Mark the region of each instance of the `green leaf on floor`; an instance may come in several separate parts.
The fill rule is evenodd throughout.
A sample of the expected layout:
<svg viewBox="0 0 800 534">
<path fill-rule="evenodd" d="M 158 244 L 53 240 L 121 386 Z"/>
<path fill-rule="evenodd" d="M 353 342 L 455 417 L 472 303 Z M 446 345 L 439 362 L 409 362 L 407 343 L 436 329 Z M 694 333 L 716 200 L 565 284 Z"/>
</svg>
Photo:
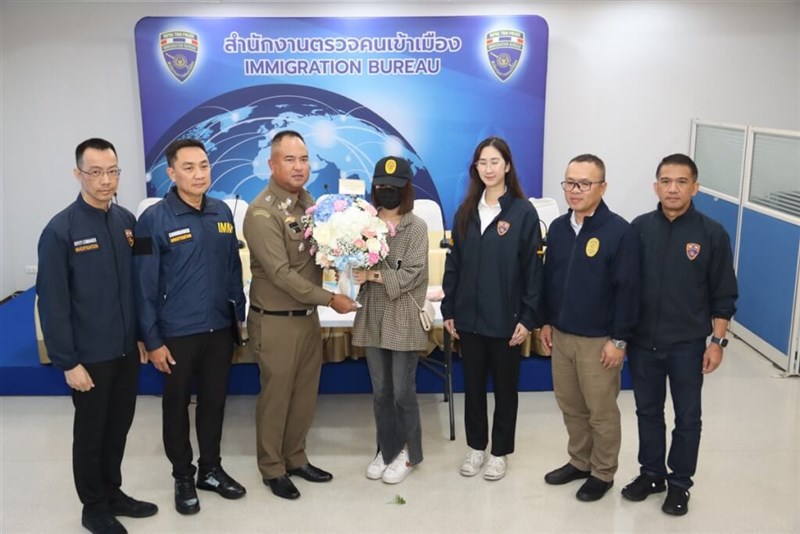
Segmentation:
<svg viewBox="0 0 800 534">
<path fill-rule="evenodd" d="M 406 500 L 401 496 L 398 494 L 399 495 L 395 495 L 394 499 L 388 502 L 387 504 L 393 504 L 402 505 L 406 504 Z"/>
</svg>

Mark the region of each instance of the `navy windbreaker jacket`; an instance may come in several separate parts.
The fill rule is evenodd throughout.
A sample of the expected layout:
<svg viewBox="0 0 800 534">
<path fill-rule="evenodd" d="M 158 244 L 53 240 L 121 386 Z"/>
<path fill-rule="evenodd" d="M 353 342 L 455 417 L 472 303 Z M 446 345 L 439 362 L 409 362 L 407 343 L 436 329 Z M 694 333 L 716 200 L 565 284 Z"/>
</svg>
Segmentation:
<svg viewBox="0 0 800 534">
<path fill-rule="evenodd" d="M 132 249 L 135 218 L 129 211 L 113 203 L 107 211 L 90 206 L 79 193 L 77 200 L 51 219 L 43 231 L 38 244 L 38 272 L 36 286 L 38 309 L 48 355 L 55 366 L 69 371 L 79 364 L 103 362 L 124 356 L 138 357 L 132 271 Z"/>
<path fill-rule="evenodd" d="M 608 336 L 613 339 L 630 340 L 637 321 L 639 309 L 639 245 L 637 236 L 629 223 L 609 210 L 602 199 L 593 216 L 584 218 L 580 233 L 576 236 L 570 222 L 572 210 L 553 221 L 548 232 L 545 265 L 545 291 L 547 323 L 563 332 L 586 337 L 599 337 Z"/>
<path fill-rule="evenodd" d="M 453 245 L 447 256 L 443 281 L 444 298 L 441 308 L 443 319 L 455 319 L 456 330 L 474 333 L 489 337 L 508 339 L 512 336 L 518 322 L 530 330 L 541 326 L 542 266 L 540 253 L 541 245 L 541 233 L 538 214 L 528 199 L 510 197 L 508 192 L 499 198 L 501 212 L 481 235 L 479 214 L 476 209 L 470 220 L 465 237 L 453 230 Z"/>
<path fill-rule="evenodd" d="M 697 211 L 692 203 L 687 212 L 670 222 L 663 214 L 660 203 L 656 210 L 638 217 L 631 223 L 641 242 L 642 301 L 641 317 L 633 339 L 634 345 L 651 350 L 663 349 L 675 343 L 707 337 L 712 331 L 712 318 L 731 319 L 735 312 L 738 289 L 728 234 L 719 223 Z"/>
<path fill-rule="evenodd" d="M 164 338 L 184 336 L 231 327 L 232 320 L 229 301 L 233 300 L 237 320 L 244 321 L 244 301 L 241 261 L 231 211 L 224 202 L 205 195 L 200 211 L 182 201 L 174 187 L 163 200 L 150 207 L 141 215 L 135 231 L 134 266 L 139 323 L 146 349 L 151 351 L 164 345 Z"/>
</svg>

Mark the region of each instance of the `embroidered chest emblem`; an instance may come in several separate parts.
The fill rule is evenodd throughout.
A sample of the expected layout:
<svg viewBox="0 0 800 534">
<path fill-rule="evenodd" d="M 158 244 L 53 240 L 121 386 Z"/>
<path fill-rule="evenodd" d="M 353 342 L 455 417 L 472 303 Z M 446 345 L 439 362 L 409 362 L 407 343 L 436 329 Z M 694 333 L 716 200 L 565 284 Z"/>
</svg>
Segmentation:
<svg viewBox="0 0 800 534">
<path fill-rule="evenodd" d="M 503 236 L 507 233 L 510 228 L 510 223 L 506 221 L 498 221 L 497 226 L 497 231 L 498 235 L 502 237 Z"/>
<path fill-rule="evenodd" d="M 586 245 L 585 250 L 587 257 L 594 257 L 598 253 L 600 246 L 600 242 L 598 238 L 593 237 L 587 241 Z"/>
<path fill-rule="evenodd" d="M 699 255 L 701 248 L 700 244 L 694 243 L 686 243 L 686 254 L 689 260 L 694 261 Z"/>
<path fill-rule="evenodd" d="M 134 235 L 132 230 L 130 229 L 125 229 L 124 233 L 127 239 L 129 245 L 132 247 L 134 246 Z"/>
</svg>

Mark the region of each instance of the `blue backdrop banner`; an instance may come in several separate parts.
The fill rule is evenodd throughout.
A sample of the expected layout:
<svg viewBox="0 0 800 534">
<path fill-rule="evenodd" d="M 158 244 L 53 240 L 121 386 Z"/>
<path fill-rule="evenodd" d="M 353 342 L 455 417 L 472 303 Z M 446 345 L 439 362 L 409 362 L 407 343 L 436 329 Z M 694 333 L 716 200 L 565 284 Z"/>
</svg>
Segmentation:
<svg viewBox="0 0 800 534">
<path fill-rule="evenodd" d="M 388 154 L 411 160 L 417 198 L 430 198 L 442 204 L 448 227 L 465 191 L 473 149 L 480 140 L 493 134 L 507 139 L 527 196 L 541 196 L 548 28 L 541 16 L 489 17 L 325 18 L 144 18 L 136 25 L 135 36 L 141 101 L 148 196 L 163 196 L 170 186 L 163 149 L 174 140 L 190 136 L 205 142 L 213 168 L 210 196 L 252 200 L 269 179 L 268 154 L 271 135 L 283 129 L 297 129 L 307 141 L 312 169 L 308 187 L 313 195 L 337 191 L 339 178 L 356 177 L 366 180 L 368 192 L 375 162 Z"/>
</svg>

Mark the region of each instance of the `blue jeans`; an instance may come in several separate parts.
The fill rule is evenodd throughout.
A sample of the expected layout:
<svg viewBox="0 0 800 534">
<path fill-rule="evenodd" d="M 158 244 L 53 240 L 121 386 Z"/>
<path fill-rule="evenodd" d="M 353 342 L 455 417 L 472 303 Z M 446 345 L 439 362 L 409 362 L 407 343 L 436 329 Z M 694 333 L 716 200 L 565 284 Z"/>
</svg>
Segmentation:
<svg viewBox="0 0 800 534">
<path fill-rule="evenodd" d="M 365 352 L 373 389 L 373 404 L 377 435 L 378 446 L 384 460 L 387 464 L 394 460 L 404 446 L 408 445 L 409 461 L 414 466 L 423 460 L 422 449 L 420 416 L 416 392 L 416 371 L 419 359 L 419 352 L 394 351 L 372 347 L 366 347 Z"/>
<path fill-rule="evenodd" d="M 696 470 L 701 431 L 701 393 L 703 381 L 702 366 L 706 344 L 704 338 L 675 344 L 663 350 L 654 351 L 632 346 L 629 350 L 629 359 L 636 405 L 639 439 L 638 459 L 641 466 L 641 474 L 660 479 L 667 479 L 670 485 L 686 489 L 693 485 L 692 478 Z M 664 412 L 667 379 L 669 383 L 675 415 L 675 422 L 667 464 L 672 473 L 668 474 L 665 466 L 666 446 L 666 428 Z"/>
</svg>

